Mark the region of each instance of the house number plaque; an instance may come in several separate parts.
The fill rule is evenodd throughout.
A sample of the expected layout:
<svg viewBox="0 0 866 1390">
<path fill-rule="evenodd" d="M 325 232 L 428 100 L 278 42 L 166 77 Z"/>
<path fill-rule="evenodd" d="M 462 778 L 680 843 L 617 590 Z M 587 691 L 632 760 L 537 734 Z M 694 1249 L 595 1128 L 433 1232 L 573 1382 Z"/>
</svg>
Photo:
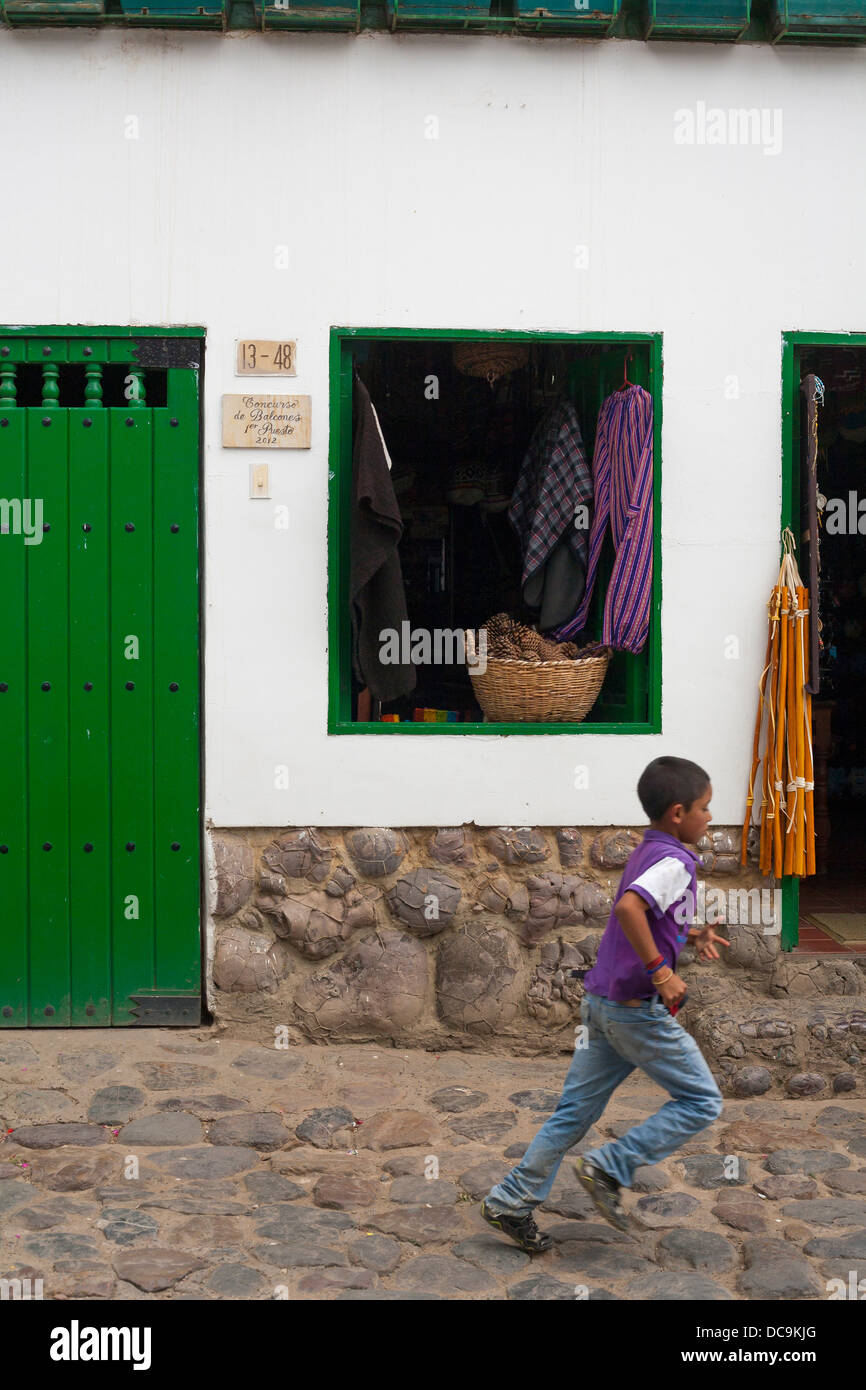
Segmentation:
<svg viewBox="0 0 866 1390">
<path fill-rule="evenodd" d="M 237 346 L 237 375 L 272 375 L 295 376 L 297 372 L 296 365 L 297 345 L 295 341 L 251 340 L 239 340 Z"/>
</svg>

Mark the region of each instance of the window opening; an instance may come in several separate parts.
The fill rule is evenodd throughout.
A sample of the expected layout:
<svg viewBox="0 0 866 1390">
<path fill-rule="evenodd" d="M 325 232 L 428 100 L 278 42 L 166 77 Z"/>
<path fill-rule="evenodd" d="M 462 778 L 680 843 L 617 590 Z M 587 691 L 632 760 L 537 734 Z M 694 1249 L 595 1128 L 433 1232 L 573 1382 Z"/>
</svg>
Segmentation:
<svg viewBox="0 0 866 1390">
<path fill-rule="evenodd" d="M 577 412 L 587 471 L 591 476 L 598 413 L 604 400 L 623 384 L 625 367 L 631 384 L 651 388 L 651 344 L 646 342 L 395 339 L 353 339 L 349 345 L 354 404 L 360 388 L 368 391 L 391 463 L 390 478 L 403 529 L 398 549 L 407 621 L 394 636 L 391 652 L 394 662 L 412 664 L 416 687 L 379 703 L 365 685 L 356 660 L 351 660 L 351 720 L 355 722 L 480 724 L 486 720 L 457 635 L 485 629 L 488 642 L 504 614 L 550 638 L 552 632 L 541 624 L 541 608 L 528 605 L 522 583 L 523 550 L 508 512 L 535 427 L 564 396 Z M 616 652 L 588 719 L 605 724 L 649 720 L 649 664 L 653 620 L 650 635 L 640 653 Z M 616 555 L 608 528 L 584 627 L 573 639 L 581 649 L 600 641 L 605 595 Z M 350 486 L 341 493 L 350 510 L 344 536 L 352 553 L 356 517 Z M 591 504 L 573 519 L 589 533 L 593 509 Z M 354 431 L 342 465 L 353 471 Z M 485 352 L 491 366 L 487 376 L 471 372 L 483 370 Z M 467 371 L 473 352 L 480 360 Z"/>
</svg>

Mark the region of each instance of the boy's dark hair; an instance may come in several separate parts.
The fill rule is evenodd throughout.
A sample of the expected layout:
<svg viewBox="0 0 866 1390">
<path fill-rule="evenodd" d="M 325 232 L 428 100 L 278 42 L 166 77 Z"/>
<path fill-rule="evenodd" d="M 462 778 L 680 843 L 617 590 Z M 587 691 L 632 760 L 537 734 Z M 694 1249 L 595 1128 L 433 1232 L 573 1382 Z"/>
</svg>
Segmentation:
<svg viewBox="0 0 866 1390">
<path fill-rule="evenodd" d="M 705 792 L 710 782 L 709 775 L 697 763 L 681 758 L 667 756 L 655 759 L 646 767 L 638 782 L 637 793 L 645 814 L 652 821 L 660 819 L 670 806 L 680 802 L 686 810 Z"/>
</svg>

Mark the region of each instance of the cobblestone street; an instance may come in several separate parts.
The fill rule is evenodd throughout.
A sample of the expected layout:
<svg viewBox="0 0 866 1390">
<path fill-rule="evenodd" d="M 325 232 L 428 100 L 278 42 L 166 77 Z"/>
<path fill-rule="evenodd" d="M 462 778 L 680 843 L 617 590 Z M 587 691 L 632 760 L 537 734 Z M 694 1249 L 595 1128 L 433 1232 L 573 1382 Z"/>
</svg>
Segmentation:
<svg viewBox="0 0 866 1390">
<path fill-rule="evenodd" d="M 534 1059 L 356 1046 L 276 1048 L 202 1028 L 194 1031 L 6 1032 L 0 1038 L 2 1277 L 41 1280 L 44 1299 L 518 1299 L 726 1299 L 825 1300 L 866 1275 L 866 1105 L 856 1099 L 726 1101 L 722 1119 L 657 1168 L 643 1169 L 626 1203 L 635 1220 L 627 1235 L 601 1222 L 565 1160 L 538 1223 L 555 1238 L 553 1250 L 531 1259 L 480 1221 L 478 1201 L 514 1162 L 556 1102 L 569 1057 Z M 621 1087 L 601 1120 L 574 1152 L 620 1133 L 663 1104 L 664 1094 L 634 1076 Z"/>
</svg>

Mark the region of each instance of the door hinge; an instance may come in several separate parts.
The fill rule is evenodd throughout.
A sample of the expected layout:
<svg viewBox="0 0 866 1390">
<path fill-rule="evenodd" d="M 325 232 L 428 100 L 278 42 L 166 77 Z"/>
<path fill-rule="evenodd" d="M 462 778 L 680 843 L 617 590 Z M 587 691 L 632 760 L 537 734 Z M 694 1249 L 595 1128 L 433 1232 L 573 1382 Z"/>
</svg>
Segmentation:
<svg viewBox="0 0 866 1390">
<path fill-rule="evenodd" d="M 160 993 L 143 990 L 137 995 L 130 996 L 131 1004 L 136 1006 L 129 1011 L 133 1014 L 133 1024 L 140 1026 L 197 1026 L 201 1021 L 201 994 L 175 993 Z"/>
</svg>

